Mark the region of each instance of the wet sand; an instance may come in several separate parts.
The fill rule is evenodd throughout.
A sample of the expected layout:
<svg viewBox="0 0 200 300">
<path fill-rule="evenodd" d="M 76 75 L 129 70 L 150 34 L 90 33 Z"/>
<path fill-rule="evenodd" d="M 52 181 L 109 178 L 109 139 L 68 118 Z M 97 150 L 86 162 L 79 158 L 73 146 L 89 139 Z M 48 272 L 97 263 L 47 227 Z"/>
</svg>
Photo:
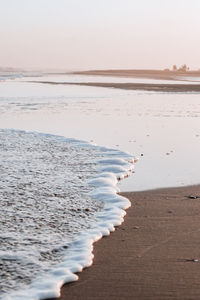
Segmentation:
<svg viewBox="0 0 200 300">
<path fill-rule="evenodd" d="M 110 83 L 90 82 L 61 82 L 41 81 L 30 81 L 33 83 L 51 84 L 54 85 L 71 85 L 88 86 L 95 87 L 114 88 L 128 90 L 141 90 L 159 92 L 178 92 L 182 93 L 189 92 L 200 92 L 200 85 L 196 84 L 156 84 L 136 83 Z"/>
<path fill-rule="evenodd" d="M 200 197 L 200 185 L 196 186 L 166 189 L 161 189 L 142 192 L 132 192 L 122 194 L 131 200 L 132 206 L 127 212 L 123 225 L 119 227 L 109 237 L 105 237 L 94 246 L 94 253 L 95 257 L 93 266 L 85 270 L 79 274 L 79 281 L 65 285 L 62 289 L 62 300 L 85 299 L 111 299 L 115 300 L 134 299 L 140 300 L 147 299 L 157 300 L 168 299 L 191 299 L 200 299 Z"/>
</svg>

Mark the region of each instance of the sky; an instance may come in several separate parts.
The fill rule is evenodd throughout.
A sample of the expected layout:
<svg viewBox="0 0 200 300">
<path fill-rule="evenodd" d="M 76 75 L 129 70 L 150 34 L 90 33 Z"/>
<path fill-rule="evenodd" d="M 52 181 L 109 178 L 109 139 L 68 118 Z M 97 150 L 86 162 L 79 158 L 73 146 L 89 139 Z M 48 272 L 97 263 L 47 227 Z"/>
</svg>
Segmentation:
<svg viewBox="0 0 200 300">
<path fill-rule="evenodd" d="M 32 69 L 59 69 L 66 70 L 105 69 L 109 68 L 116 69 L 158 69 L 171 68 L 174 63 L 178 66 L 186 64 L 192 69 L 200 69 L 200 16 L 200 0 L 0 0 L 0 67 L 14 67 Z"/>
</svg>

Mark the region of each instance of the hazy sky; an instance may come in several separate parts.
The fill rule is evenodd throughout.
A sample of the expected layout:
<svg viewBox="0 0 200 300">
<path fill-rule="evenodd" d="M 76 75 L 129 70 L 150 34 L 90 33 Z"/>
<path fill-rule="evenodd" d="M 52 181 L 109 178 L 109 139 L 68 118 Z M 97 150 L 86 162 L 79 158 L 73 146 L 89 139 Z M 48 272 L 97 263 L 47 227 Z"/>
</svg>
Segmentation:
<svg viewBox="0 0 200 300">
<path fill-rule="evenodd" d="M 195 69 L 200 68 L 200 0 L 0 0 L 0 66 L 32 68 L 92 69 L 97 68 L 161 68 L 170 67 L 174 64 L 180 65 L 185 63 Z"/>
</svg>

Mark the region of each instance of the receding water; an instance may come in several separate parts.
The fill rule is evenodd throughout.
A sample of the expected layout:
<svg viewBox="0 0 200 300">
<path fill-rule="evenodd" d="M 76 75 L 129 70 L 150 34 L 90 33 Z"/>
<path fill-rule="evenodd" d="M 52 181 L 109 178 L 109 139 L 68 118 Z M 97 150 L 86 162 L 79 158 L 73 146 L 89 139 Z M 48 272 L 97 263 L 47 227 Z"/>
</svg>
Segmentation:
<svg viewBox="0 0 200 300">
<path fill-rule="evenodd" d="M 97 214 L 104 209 L 103 197 L 97 200 L 89 194 L 95 189 L 88 181 L 101 173 L 97 167 L 98 161 L 105 162 L 103 158 L 110 153 L 120 155 L 118 151 L 110 152 L 111 150 L 94 146 L 83 142 L 56 136 L 8 130 L 0 130 L 0 242 L 0 297 L 4 298 L 4 294 L 14 290 L 22 290 L 32 283 L 35 278 L 43 276 L 56 265 L 66 259 L 68 247 L 77 236 L 89 229 L 94 228 L 97 221 Z M 110 172 L 115 172 L 114 168 L 110 166 Z M 105 169 L 109 170 L 106 164 Z M 101 171 L 103 166 L 101 162 Z"/>
<path fill-rule="evenodd" d="M 0 292 L 14 289 L 29 283 L 38 274 L 45 272 L 50 266 L 62 260 L 63 254 L 69 243 L 77 233 L 91 227 L 91 223 L 95 221 L 95 214 L 103 208 L 101 201 L 96 201 L 88 195 L 93 188 L 87 184 L 88 180 L 96 173 L 94 160 L 102 156 L 101 152 L 94 148 L 77 146 L 75 142 L 56 137 L 15 131 L 0 130 L 0 170 L 1 174 L 0 181 L 0 256 L 1 266 L 0 271 L 1 285 Z"/>
<path fill-rule="evenodd" d="M 117 89 L 80 86 L 51 85 L 27 82 L 25 81 L 35 79 L 26 77 L 17 81 L 2 82 L 0 86 L 0 127 L 33 130 L 61 135 L 95 142 L 100 145 L 122 149 L 140 157 L 140 161 L 136 169 L 136 174 L 122 183 L 121 189 L 125 191 L 130 190 L 141 190 L 161 187 L 186 185 L 199 183 L 199 172 L 197 166 L 200 147 L 200 100 L 199 93 L 161 93 L 137 91 L 128 91 Z M 91 76 L 48 75 L 44 77 L 37 77 L 36 80 L 57 81 L 92 81 Z M 104 82 L 105 77 L 98 78 Z M 93 81 L 98 80 L 94 76 Z M 105 78 L 109 82 L 109 77 Z M 117 77 L 116 81 L 121 80 Z"/>
</svg>

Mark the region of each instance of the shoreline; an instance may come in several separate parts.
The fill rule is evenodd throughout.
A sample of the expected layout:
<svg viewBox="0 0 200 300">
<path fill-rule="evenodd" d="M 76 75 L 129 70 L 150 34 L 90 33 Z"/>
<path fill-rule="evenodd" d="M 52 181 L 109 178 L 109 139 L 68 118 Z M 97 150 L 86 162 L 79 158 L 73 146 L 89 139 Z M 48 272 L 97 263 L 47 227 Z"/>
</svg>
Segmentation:
<svg viewBox="0 0 200 300">
<path fill-rule="evenodd" d="M 200 225 L 199 217 L 200 215 L 200 185 L 173 188 L 167 188 L 138 192 L 128 192 L 120 194 L 127 197 L 131 201 L 132 205 L 128 210 L 123 224 L 119 227 L 109 237 L 105 237 L 94 246 L 94 264 L 80 273 L 78 282 L 69 283 L 62 287 L 60 300 L 75 299 L 114 299 L 112 300 L 135 299 L 139 300 L 148 299 L 156 300 L 169 299 L 200 299 L 200 293 L 199 279 L 200 275 L 200 252 L 199 247 Z"/>
<path fill-rule="evenodd" d="M 144 69 L 103 69 L 101 70 L 89 70 L 73 72 L 70 74 L 81 75 L 104 76 L 125 77 L 140 78 L 164 80 L 177 80 L 176 77 L 200 77 L 200 72 L 199 70 L 189 71 L 185 71 L 181 70 L 173 71 L 168 69 L 164 70 Z"/>
<path fill-rule="evenodd" d="M 72 85 L 96 87 L 109 88 L 113 88 L 127 90 L 138 90 L 143 91 L 162 92 L 176 92 L 180 93 L 191 92 L 200 92 L 200 84 L 156 84 L 136 83 L 109 83 L 89 82 L 61 82 L 41 81 L 30 81 L 28 82 L 35 83 L 45 84 L 58 85 Z"/>
</svg>

